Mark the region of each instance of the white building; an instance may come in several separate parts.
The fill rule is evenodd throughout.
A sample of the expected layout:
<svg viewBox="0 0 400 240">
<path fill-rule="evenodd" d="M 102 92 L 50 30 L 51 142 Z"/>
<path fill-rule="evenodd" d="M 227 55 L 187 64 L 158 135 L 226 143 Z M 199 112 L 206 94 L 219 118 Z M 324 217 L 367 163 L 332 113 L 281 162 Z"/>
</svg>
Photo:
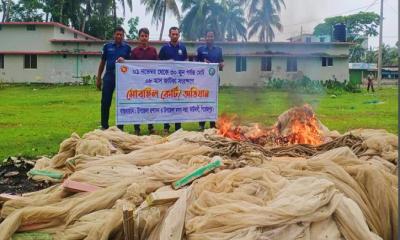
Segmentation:
<svg viewBox="0 0 400 240">
<path fill-rule="evenodd" d="M 47 83 L 60 83 L 81 81 L 84 76 L 96 76 L 102 47 L 106 42 L 58 23 L 20 22 L 8 22 L 0 24 L 0 81 L 12 83 L 38 82 Z M 235 86 L 263 86 L 268 79 L 290 79 L 295 80 L 306 76 L 314 80 L 323 80 L 335 78 L 340 81 L 349 80 L 348 55 L 349 43 L 313 42 L 274 42 L 270 43 L 250 42 L 222 42 L 215 43 L 223 48 L 225 67 L 221 75 L 221 84 Z M 198 46 L 203 43 L 197 42 L 184 42 L 192 61 Z M 152 45 L 159 49 L 165 42 L 153 40 Z M 136 46 L 136 41 L 130 41 L 131 46 Z"/>
<path fill-rule="evenodd" d="M 298 42 L 309 43 L 320 42 L 322 43 L 327 42 L 331 42 L 331 36 L 329 35 L 322 35 L 318 36 L 311 34 L 303 33 L 305 34 L 297 35 L 299 36 L 290 37 L 288 40 L 293 43 L 294 42 Z"/>
</svg>

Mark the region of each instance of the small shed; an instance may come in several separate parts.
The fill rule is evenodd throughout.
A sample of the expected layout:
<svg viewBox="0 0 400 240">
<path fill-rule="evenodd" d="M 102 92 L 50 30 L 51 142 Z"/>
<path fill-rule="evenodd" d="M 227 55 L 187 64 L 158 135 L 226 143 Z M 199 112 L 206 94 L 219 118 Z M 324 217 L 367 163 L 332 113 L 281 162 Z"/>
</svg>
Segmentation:
<svg viewBox="0 0 400 240">
<path fill-rule="evenodd" d="M 357 84 L 361 84 L 366 77 L 367 77 L 369 73 L 372 73 L 375 77 L 376 79 L 377 71 L 377 64 L 371 63 L 349 63 L 349 71 L 350 81 Z"/>
</svg>

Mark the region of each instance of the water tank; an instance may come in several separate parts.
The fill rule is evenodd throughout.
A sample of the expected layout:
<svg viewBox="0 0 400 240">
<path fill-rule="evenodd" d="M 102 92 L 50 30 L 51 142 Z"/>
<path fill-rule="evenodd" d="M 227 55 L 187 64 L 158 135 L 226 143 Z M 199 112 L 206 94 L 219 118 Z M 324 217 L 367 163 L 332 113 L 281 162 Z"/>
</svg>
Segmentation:
<svg viewBox="0 0 400 240">
<path fill-rule="evenodd" d="M 333 28 L 333 41 L 336 42 L 346 42 L 346 25 L 342 23 L 338 23 L 340 24 L 335 24 Z"/>
</svg>

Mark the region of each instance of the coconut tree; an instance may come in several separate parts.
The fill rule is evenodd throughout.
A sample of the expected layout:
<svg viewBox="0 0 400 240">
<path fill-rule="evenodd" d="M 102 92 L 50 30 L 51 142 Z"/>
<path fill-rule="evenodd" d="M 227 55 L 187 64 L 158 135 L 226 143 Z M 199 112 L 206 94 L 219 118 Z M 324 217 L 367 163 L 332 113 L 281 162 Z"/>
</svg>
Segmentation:
<svg viewBox="0 0 400 240">
<path fill-rule="evenodd" d="M 246 40 L 247 31 L 246 26 L 246 20 L 244 16 L 244 11 L 239 1 L 231 0 L 227 0 L 229 1 L 224 1 L 221 3 L 224 9 L 224 13 L 223 16 L 224 20 L 223 21 L 225 39 L 230 41 L 235 40 L 233 41 L 237 41 L 238 37 L 239 36 Z"/>
<path fill-rule="evenodd" d="M 119 0 L 119 1 L 121 4 L 123 12 L 123 16 L 125 16 L 126 8 L 126 3 L 128 6 L 130 11 L 132 11 L 133 7 L 132 0 Z M 117 21 L 118 23 L 116 11 L 117 7 L 117 0 L 112 0 L 112 10 L 114 22 L 114 25 L 117 26 Z"/>
<path fill-rule="evenodd" d="M 156 23 L 157 28 L 161 22 L 161 27 L 159 40 L 162 40 L 163 30 L 164 32 L 166 14 L 167 10 L 171 11 L 175 17 L 180 20 L 180 16 L 179 9 L 175 0 L 141 0 L 141 3 L 145 5 L 146 7 L 146 12 L 148 13 L 152 13 L 152 23 Z"/>
<path fill-rule="evenodd" d="M 276 2 L 282 2 L 279 0 L 262 0 L 261 5 L 258 9 L 258 4 L 255 5 L 255 9 L 252 9 L 252 6 L 250 6 L 249 12 L 252 12 L 248 25 L 249 29 L 249 38 L 255 35 L 259 35 L 258 36 L 259 41 L 264 42 L 271 42 L 275 38 L 275 34 L 274 29 L 282 31 L 283 27 L 280 21 L 279 12 L 274 4 Z"/>
<path fill-rule="evenodd" d="M 194 40 L 201 39 L 207 30 L 214 30 L 216 40 L 222 40 L 226 39 L 231 40 L 237 40 L 238 35 L 246 39 L 246 32 L 244 12 L 239 1 L 233 0 L 224 0 L 220 2 L 216 2 L 215 0 L 184 0 L 182 3 L 182 11 L 186 13 L 181 22 L 181 28 L 185 39 Z"/>
</svg>

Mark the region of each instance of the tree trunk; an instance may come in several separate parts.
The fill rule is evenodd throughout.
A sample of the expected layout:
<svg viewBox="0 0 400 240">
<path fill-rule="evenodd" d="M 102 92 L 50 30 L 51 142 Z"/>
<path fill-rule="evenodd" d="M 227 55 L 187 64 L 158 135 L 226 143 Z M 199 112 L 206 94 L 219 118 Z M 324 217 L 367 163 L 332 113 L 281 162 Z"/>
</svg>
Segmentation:
<svg viewBox="0 0 400 240">
<path fill-rule="evenodd" d="M 164 4 L 163 8 L 164 6 L 163 12 L 162 23 L 161 27 L 159 40 L 161 41 L 162 39 L 164 28 L 165 24 L 166 10 L 167 6 L 166 8 L 166 0 L 164 0 Z"/>
<path fill-rule="evenodd" d="M 6 22 L 3 20 L 5 20 L 6 12 L 6 6 L 7 8 L 6 1 L 4 0 L 1 1 L 2 5 L 0 6 L 2 6 L 2 10 L 3 14 L 2 18 L 2 22 Z"/>
<path fill-rule="evenodd" d="M 60 17 L 59 22 L 63 24 L 64 24 L 63 19 L 63 14 L 64 0 L 61 1 L 60 10 Z"/>
<path fill-rule="evenodd" d="M 116 0 L 114 0 L 112 1 L 113 7 L 113 12 L 114 26 L 115 28 L 117 25 L 117 21 L 116 6 Z"/>
<path fill-rule="evenodd" d="M 81 27 L 81 31 L 84 32 L 86 23 L 90 18 L 91 13 L 91 9 L 90 0 L 87 0 L 86 3 L 86 8 L 84 14 L 82 23 Z"/>
<path fill-rule="evenodd" d="M 45 18 L 45 22 L 48 22 L 49 18 L 49 13 L 47 11 Z"/>
<path fill-rule="evenodd" d="M 2 0 L 2 10 L 3 14 L 2 18 L 2 22 L 8 22 L 9 18 L 9 16 L 11 5 L 11 0 Z"/>
</svg>

